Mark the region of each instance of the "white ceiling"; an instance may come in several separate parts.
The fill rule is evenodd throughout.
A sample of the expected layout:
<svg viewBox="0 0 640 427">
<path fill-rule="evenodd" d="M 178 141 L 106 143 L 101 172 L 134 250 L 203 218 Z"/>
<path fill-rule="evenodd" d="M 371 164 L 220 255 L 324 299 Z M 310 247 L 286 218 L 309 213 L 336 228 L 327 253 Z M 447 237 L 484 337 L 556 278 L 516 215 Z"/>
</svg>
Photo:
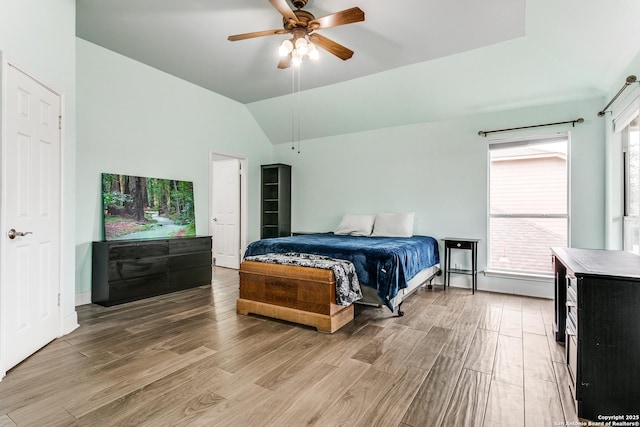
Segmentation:
<svg viewBox="0 0 640 427">
<path fill-rule="evenodd" d="M 304 139 L 320 137 L 375 128 L 444 119 L 462 115 L 605 95 L 609 89 L 623 83 L 614 81 L 640 50 L 640 3 L 636 0 L 528 0 L 459 0 L 454 2 L 430 0 L 310 0 L 304 9 L 319 17 L 355 6 L 365 11 L 366 21 L 317 31 L 355 51 L 353 58 L 343 61 L 322 50 L 318 62 L 303 62 L 301 71 L 302 100 L 292 100 L 292 71 L 277 69 L 277 46 L 287 36 L 277 35 L 234 42 L 227 41 L 227 35 L 281 28 L 282 16 L 265 0 L 77 0 L 77 36 L 245 104 L 273 143 L 289 142 L 291 138 L 291 104 L 300 102 Z"/>
</svg>

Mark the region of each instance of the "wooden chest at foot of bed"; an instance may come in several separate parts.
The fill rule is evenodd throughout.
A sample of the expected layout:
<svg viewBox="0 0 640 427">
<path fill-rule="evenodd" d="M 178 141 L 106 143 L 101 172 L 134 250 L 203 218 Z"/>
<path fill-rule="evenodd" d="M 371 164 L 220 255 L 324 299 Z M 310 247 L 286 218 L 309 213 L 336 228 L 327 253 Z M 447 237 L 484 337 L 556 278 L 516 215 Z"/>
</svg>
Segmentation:
<svg viewBox="0 0 640 427">
<path fill-rule="evenodd" d="M 335 304 L 335 281 L 333 271 L 315 268 L 247 261 L 242 261 L 240 269 L 240 290 L 237 302 L 237 313 L 245 315 L 251 313 L 315 327 L 320 332 L 332 333 L 351 321 L 354 317 L 354 310 L 353 305 L 343 306 Z"/>
</svg>

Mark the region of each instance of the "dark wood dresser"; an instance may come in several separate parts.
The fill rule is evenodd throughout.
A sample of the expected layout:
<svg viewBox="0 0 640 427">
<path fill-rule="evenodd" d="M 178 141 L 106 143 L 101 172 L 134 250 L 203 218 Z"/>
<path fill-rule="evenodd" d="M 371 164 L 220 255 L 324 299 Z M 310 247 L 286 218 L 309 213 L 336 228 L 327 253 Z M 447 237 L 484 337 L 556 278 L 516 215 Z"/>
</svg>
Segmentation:
<svg viewBox="0 0 640 427">
<path fill-rule="evenodd" d="M 601 422 L 605 416 L 620 416 L 619 421 L 637 422 L 640 414 L 640 257 L 629 252 L 565 248 L 552 248 L 555 276 L 555 327 L 557 341 L 565 341 L 566 358 L 571 390 L 575 401 L 578 417 Z"/>
<path fill-rule="evenodd" d="M 146 239 L 122 241 L 107 241 L 93 242 L 92 267 L 92 302 L 105 306 L 118 304 L 212 283 L 212 241 L 210 236 L 166 239 Z"/>
</svg>

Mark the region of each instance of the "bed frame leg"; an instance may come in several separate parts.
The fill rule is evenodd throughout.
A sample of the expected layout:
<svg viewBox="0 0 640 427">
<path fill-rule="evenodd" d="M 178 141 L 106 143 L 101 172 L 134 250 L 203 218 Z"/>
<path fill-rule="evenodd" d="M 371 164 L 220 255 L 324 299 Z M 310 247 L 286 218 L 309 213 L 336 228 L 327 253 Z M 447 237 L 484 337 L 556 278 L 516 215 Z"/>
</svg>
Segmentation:
<svg viewBox="0 0 640 427">
<path fill-rule="evenodd" d="M 434 279 L 433 275 L 429 280 L 429 282 L 427 286 L 428 289 L 433 289 L 433 277 Z"/>
<path fill-rule="evenodd" d="M 403 317 L 405 313 L 402 311 L 401 307 L 404 301 L 402 301 L 397 307 L 397 317 Z"/>
<path fill-rule="evenodd" d="M 429 282 L 427 286 L 428 289 L 433 289 L 433 281 L 435 277 L 436 276 L 440 276 L 442 275 L 442 271 L 443 270 L 439 269 L 438 270 L 435 274 L 429 278 Z"/>
<path fill-rule="evenodd" d="M 428 279 L 427 289 L 433 289 L 433 281 L 436 275 L 437 276 L 443 275 L 442 274 L 442 270 L 438 269 L 436 273 L 426 280 L 425 279 L 425 283 Z M 401 301 L 398 305 L 396 309 L 397 309 L 397 315 L 394 317 L 403 317 L 405 313 L 404 312 L 401 308 L 402 305 L 404 301 Z M 422 286 L 424 286 L 424 282 L 423 281 Z"/>
</svg>

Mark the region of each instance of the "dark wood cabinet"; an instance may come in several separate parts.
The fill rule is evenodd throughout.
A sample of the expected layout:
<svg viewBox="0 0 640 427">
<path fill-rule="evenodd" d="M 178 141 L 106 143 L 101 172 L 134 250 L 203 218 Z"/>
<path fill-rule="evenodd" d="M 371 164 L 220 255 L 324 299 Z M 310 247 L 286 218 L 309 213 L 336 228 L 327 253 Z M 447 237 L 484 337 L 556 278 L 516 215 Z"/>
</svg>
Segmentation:
<svg viewBox="0 0 640 427">
<path fill-rule="evenodd" d="M 291 235 L 291 166 L 283 164 L 270 164 L 261 166 L 261 238 L 283 237 Z"/>
<path fill-rule="evenodd" d="M 575 401 L 578 417 L 600 422 L 599 416 L 621 416 L 623 420 L 639 421 L 636 417 L 640 414 L 640 257 L 629 252 L 564 248 L 552 248 L 555 271 L 556 309 L 555 315 L 556 341 L 565 341 L 566 360 L 569 377 L 569 386 Z"/>
<path fill-rule="evenodd" d="M 92 303 L 109 306 L 212 283 L 212 243 L 211 236 L 168 239 L 116 241 L 107 241 L 93 242 L 92 267 Z"/>
</svg>

